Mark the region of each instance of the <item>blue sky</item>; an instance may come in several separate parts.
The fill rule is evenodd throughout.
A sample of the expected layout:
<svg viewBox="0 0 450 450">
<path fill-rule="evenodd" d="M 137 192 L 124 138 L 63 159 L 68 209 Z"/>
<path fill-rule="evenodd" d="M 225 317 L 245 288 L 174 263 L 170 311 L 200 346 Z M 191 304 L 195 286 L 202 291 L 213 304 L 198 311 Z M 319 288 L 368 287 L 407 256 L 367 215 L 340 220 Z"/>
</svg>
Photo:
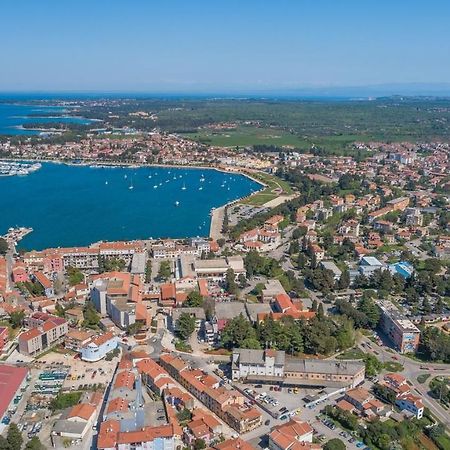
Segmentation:
<svg viewBox="0 0 450 450">
<path fill-rule="evenodd" d="M 450 1 L 444 0 L 155 0 L 2 0 L 0 6 L 0 91 L 58 90 L 142 91 L 151 92 L 188 91 L 267 90 L 330 86 L 359 86 L 392 83 L 450 83 Z"/>
</svg>

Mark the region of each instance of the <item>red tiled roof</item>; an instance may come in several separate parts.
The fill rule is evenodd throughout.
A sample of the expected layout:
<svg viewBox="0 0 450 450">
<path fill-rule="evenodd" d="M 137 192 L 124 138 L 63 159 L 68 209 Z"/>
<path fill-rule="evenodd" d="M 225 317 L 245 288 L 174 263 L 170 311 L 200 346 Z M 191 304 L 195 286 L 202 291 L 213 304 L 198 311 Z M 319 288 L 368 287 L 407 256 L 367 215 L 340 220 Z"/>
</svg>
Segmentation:
<svg viewBox="0 0 450 450">
<path fill-rule="evenodd" d="M 27 375 L 29 369 L 22 367 L 17 367 L 12 365 L 2 364 L 0 366 L 0 417 L 4 417 L 3 416 L 16 393 L 23 381 Z"/>
</svg>

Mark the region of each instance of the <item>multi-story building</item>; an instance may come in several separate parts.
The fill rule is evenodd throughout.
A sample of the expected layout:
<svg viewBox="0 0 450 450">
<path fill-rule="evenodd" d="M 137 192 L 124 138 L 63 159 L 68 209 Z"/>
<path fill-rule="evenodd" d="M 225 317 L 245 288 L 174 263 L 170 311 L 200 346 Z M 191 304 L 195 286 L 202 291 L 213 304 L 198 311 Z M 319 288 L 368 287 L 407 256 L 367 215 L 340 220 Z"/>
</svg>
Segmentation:
<svg viewBox="0 0 450 450">
<path fill-rule="evenodd" d="M 72 350 L 76 352 L 80 352 L 84 345 L 90 342 L 93 337 L 95 336 L 95 332 L 91 330 L 87 331 L 77 330 L 70 330 L 66 335 L 64 340 L 64 344 L 65 348 Z"/>
<path fill-rule="evenodd" d="M 124 329 L 138 321 L 142 321 L 144 325 L 148 325 L 150 321 L 150 317 L 145 306 L 142 302 L 142 278 L 137 274 L 133 274 L 126 272 L 109 272 L 92 277 L 91 294 L 91 301 L 98 312 L 103 316 L 108 315 L 115 324 L 121 328 Z"/>
<path fill-rule="evenodd" d="M 253 382 L 281 383 L 285 385 L 353 388 L 364 382 L 365 368 L 363 363 L 356 361 L 346 361 L 330 360 L 287 358 L 283 351 L 263 350 L 233 349 L 232 358 L 232 379 Z"/>
<path fill-rule="evenodd" d="M 408 319 L 402 314 L 394 304 L 388 301 L 380 301 L 378 305 L 381 311 L 381 317 L 380 326 L 383 331 L 390 340 L 395 348 L 401 353 L 412 353 L 416 352 L 419 344 L 420 330 Z"/>
<path fill-rule="evenodd" d="M 49 279 L 44 273 L 40 272 L 35 272 L 32 276 L 33 280 L 40 285 L 41 285 L 44 290 L 46 296 L 49 297 L 53 297 L 54 295 L 54 291 L 52 282 Z"/>
<path fill-rule="evenodd" d="M 160 358 L 160 363 L 163 368 L 190 393 L 204 404 L 209 409 L 235 430 L 240 433 L 245 433 L 261 425 L 262 421 L 261 413 L 257 409 L 244 406 L 245 399 L 243 395 L 234 389 L 227 389 L 220 385 L 220 380 L 215 377 L 197 369 L 192 369 L 181 359 L 173 355 L 167 354 L 163 354 Z"/>
<path fill-rule="evenodd" d="M 68 331 L 68 324 L 66 320 L 62 318 L 54 316 L 52 316 L 42 324 L 27 331 L 22 333 L 18 338 L 19 344 L 19 352 L 26 355 L 34 356 L 56 344 L 61 341 Z"/>
<path fill-rule="evenodd" d="M 271 349 L 263 350 L 239 349 L 234 349 L 232 357 L 232 376 L 233 380 L 250 378 L 265 377 L 272 377 L 283 378 L 284 376 L 285 360 L 285 351 L 276 351 Z"/>
<path fill-rule="evenodd" d="M 94 337 L 87 343 L 85 343 L 81 349 L 81 358 L 83 361 L 94 362 L 98 361 L 102 359 L 110 352 L 117 348 L 118 340 L 116 336 L 112 332 L 108 332 Z"/>
<path fill-rule="evenodd" d="M 407 380 L 404 376 L 397 373 L 388 373 L 383 378 L 380 384 L 395 394 L 396 400 L 396 406 L 403 411 L 405 411 L 409 414 L 414 416 L 418 419 L 423 418 L 424 408 L 422 400 L 419 396 L 413 394 Z"/>
<path fill-rule="evenodd" d="M 269 450 L 288 450 L 292 449 L 305 450 L 319 449 L 322 447 L 318 444 L 313 444 L 313 428 L 308 423 L 300 421 L 300 420 L 294 417 L 290 421 L 274 427 L 269 434 Z"/>
</svg>

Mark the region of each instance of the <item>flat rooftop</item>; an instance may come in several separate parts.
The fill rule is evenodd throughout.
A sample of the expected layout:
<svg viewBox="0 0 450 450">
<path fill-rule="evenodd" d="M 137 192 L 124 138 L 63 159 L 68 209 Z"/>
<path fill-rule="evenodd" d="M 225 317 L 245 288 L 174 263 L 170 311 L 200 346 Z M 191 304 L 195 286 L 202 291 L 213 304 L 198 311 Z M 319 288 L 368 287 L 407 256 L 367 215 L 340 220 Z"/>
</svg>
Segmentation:
<svg viewBox="0 0 450 450">
<path fill-rule="evenodd" d="M 311 373 L 335 375 L 346 375 L 353 376 L 360 372 L 364 367 L 363 363 L 356 361 L 325 360 L 313 359 L 306 359 L 290 358 L 286 358 L 285 372 L 292 372 Z"/>
</svg>

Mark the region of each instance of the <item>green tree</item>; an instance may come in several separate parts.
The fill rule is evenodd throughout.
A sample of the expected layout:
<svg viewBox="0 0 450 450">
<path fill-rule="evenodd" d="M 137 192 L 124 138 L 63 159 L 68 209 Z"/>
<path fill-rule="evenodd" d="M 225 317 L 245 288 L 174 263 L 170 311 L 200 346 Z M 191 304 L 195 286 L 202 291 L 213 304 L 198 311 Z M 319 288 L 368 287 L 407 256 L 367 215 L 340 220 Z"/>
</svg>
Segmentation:
<svg viewBox="0 0 450 450">
<path fill-rule="evenodd" d="M 339 439 L 335 438 L 333 438 L 326 443 L 323 448 L 325 450 L 346 450 L 346 446 L 345 446 L 344 442 Z"/>
<path fill-rule="evenodd" d="M 320 302 L 317 309 L 317 316 L 319 319 L 323 319 L 325 315 L 324 312 L 324 307 L 322 302 Z"/>
<path fill-rule="evenodd" d="M 10 314 L 9 321 L 13 329 L 14 328 L 15 329 L 21 326 L 23 322 L 25 315 L 26 314 L 22 311 L 14 311 Z"/>
<path fill-rule="evenodd" d="M 202 307 L 204 303 L 204 300 L 199 291 L 195 290 L 189 293 L 186 300 L 183 304 L 183 307 Z"/>
<path fill-rule="evenodd" d="M 195 329 L 196 322 L 195 318 L 190 315 L 186 313 L 182 313 L 179 318 L 176 325 L 177 333 L 180 339 L 187 340 L 191 336 Z"/>
<path fill-rule="evenodd" d="M 63 306 L 58 302 L 56 302 L 55 309 L 55 314 L 60 317 L 64 317 L 65 315 L 65 310 Z"/>
<path fill-rule="evenodd" d="M 142 323 L 138 322 L 134 322 L 136 323 L 130 324 L 127 328 L 127 333 L 131 336 L 139 332 L 142 327 Z"/>
<path fill-rule="evenodd" d="M 61 410 L 71 407 L 77 404 L 81 398 L 82 392 L 70 392 L 66 393 L 60 392 L 56 397 L 52 399 L 50 403 L 50 407 L 52 411 Z"/>
<path fill-rule="evenodd" d="M 373 300 L 369 297 L 364 295 L 359 303 L 358 308 L 360 312 L 364 313 L 367 318 L 368 326 L 373 329 L 377 327 L 381 317 L 381 313 L 380 310 Z"/>
<path fill-rule="evenodd" d="M 194 450 L 199 450 L 206 449 L 206 444 L 204 440 L 202 439 L 196 439 L 194 445 Z"/>
<path fill-rule="evenodd" d="M 232 295 L 237 295 L 238 291 L 238 286 L 235 280 L 235 274 L 233 269 L 229 268 L 226 273 L 225 284 L 225 288 L 228 293 Z"/>
<path fill-rule="evenodd" d="M 192 417 L 192 413 L 186 408 L 185 408 L 177 413 L 177 417 L 180 422 L 186 422 L 190 421 Z"/>
<path fill-rule="evenodd" d="M 383 368 L 383 363 L 376 358 L 377 357 L 369 353 L 367 354 L 366 354 L 364 358 L 365 364 L 365 371 L 367 376 L 376 376 Z"/>
<path fill-rule="evenodd" d="M 169 261 L 162 261 L 160 264 L 159 270 L 158 273 L 158 278 L 162 279 L 163 280 L 167 280 L 170 278 L 171 274 L 171 266 Z"/>
<path fill-rule="evenodd" d="M 248 337 L 242 341 L 241 346 L 242 348 L 251 349 L 260 349 L 261 347 L 261 345 L 259 341 L 256 337 Z"/>
<path fill-rule="evenodd" d="M 338 347 L 340 350 L 344 350 L 353 347 L 355 343 L 355 332 L 352 321 L 344 316 L 340 318 L 340 325 L 337 330 L 335 337 L 337 341 Z"/>
<path fill-rule="evenodd" d="M 349 270 L 347 269 L 345 269 L 342 273 L 339 279 L 338 284 L 338 288 L 344 290 L 342 289 L 347 289 L 350 285 L 350 277 Z"/>
<path fill-rule="evenodd" d="M 307 231 L 305 227 L 299 227 L 295 229 L 294 230 L 292 234 L 292 238 L 296 240 L 299 239 L 305 235 Z"/>
<path fill-rule="evenodd" d="M 20 450 L 22 446 L 23 442 L 23 437 L 16 424 L 12 422 L 9 426 L 6 439 L 8 443 L 11 450 Z"/>
<path fill-rule="evenodd" d="M 0 435 L 0 450 L 10 450 L 10 447 L 8 441 L 4 437 Z"/>
<path fill-rule="evenodd" d="M 6 254 L 8 250 L 8 245 L 7 241 L 3 238 L 0 238 L 0 254 Z"/>
<path fill-rule="evenodd" d="M 84 281 L 84 274 L 77 268 L 72 267 L 68 266 L 66 270 L 68 276 L 68 280 L 70 285 L 73 286 L 80 283 Z"/>
<path fill-rule="evenodd" d="M 446 363 L 450 363 L 450 336 L 440 330 L 436 327 L 427 327 L 422 330 L 420 337 L 420 347 L 423 353 L 431 360 L 442 361 Z"/>
<path fill-rule="evenodd" d="M 152 279 L 152 260 L 150 259 L 148 259 L 146 263 L 145 272 L 145 282 L 147 283 L 151 283 Z"/>
<path fill-rule="evenodd" d="M 230 349 L 235 348 L 239 348 L 243 346 L 243 342 L 247 340 L 247 343 L 253 343 L 253 341 L 248 341 L 248 339 L 252 339 L 256 338 L 256 333 L 252 326 L 250 322 L 244 318 L 242 314 L 234 318 L 227 323 L 221 333 L 221 342 L 223 346 Z"/>
<path fill-rule="evenodd" d="M 396 396 L 395 392 L 384 386 L 379 384 L 375 384 L 373 388 L 373 391 L 376 396 L 380 398 L 384 401 L 393 405 L 395 404 L 396 400 Z"/>
<path fill-rule="evenodd" d="M 40 437 L 35 436 L 30 440 L 28 441 L 25 447 L 25 450 L 45 450 L 46 448 L 41 442 L 39 438 Z"/>
<path fill-rule="evenodd" d="M 100 317 L 96 310 L 94 306 L 91 302 L 86 302 L 85 309 L 84 307 L 83 314 L 84 320 L 82 325 L 85 327 L 90 328 L 96 329 L 97 328 L 100 321 Z"/>
</svg>

